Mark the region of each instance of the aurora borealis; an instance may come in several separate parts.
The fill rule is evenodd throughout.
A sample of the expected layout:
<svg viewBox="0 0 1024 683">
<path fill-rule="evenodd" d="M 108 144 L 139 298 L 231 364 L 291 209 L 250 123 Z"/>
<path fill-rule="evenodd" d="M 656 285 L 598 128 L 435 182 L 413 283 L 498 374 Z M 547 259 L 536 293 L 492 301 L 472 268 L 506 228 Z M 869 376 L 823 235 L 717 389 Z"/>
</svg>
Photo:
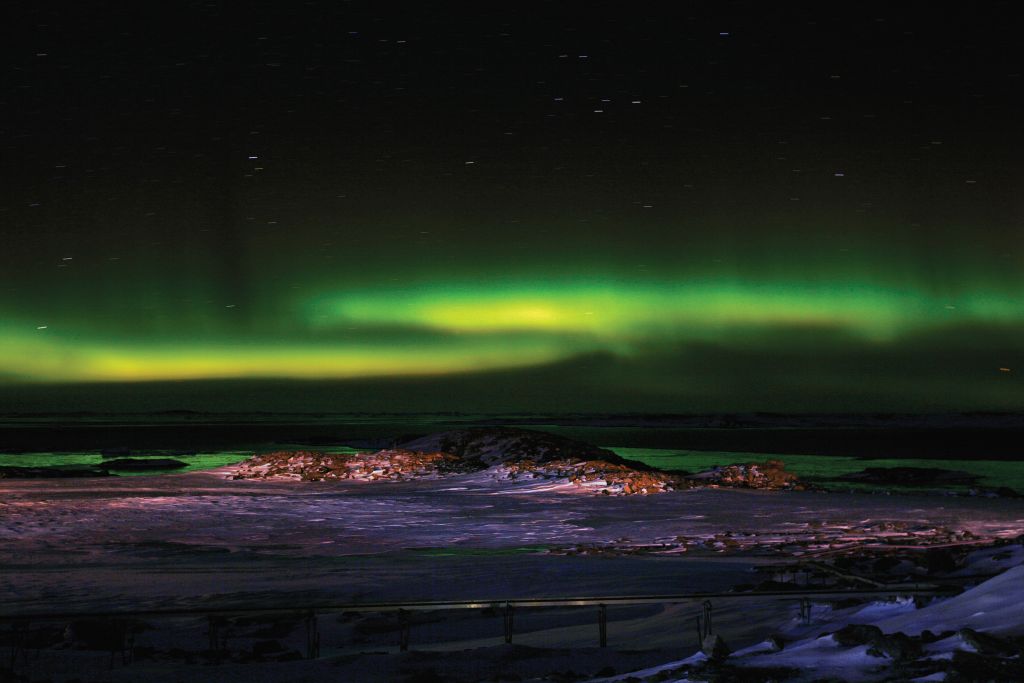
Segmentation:
<svg viewBox="0 0 1024 683">
<path fill-rule="evenodd" d="M 363 3 L 254 3 L 243 13 L 215 1 L 137 13 L 42 5 L 23 14 L 27 31 L 3 98 L 13 117 L 4 139 L 0 311 L 0 408 L 77 409 L 89 406 L 214 409 L 234 401 L 248 409 L 541 410 L 1019 410 L 1024 402 L 1024 220 L 1017 74 L 1004 3 L 938 17 L 881 6 L 843 10 L 695 4 L 677 18 L 615 14 L 572 3 L 530 3 L 495 14 L 455 5 L 445 12 Z"/>
</svg>

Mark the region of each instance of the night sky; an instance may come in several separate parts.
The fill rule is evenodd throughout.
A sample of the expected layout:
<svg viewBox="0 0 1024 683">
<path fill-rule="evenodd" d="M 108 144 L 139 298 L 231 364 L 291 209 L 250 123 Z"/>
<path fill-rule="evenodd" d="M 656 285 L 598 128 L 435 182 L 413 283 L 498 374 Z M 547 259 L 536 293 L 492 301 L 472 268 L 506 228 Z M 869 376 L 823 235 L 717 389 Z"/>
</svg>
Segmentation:
<svg viewBox="0 0 1024 683">
<path fill-rule="evenodd" d="M 670 14 L 658 3 L 210 2 L 153 3 L 19 3 L 7 12 L 19 34 L 3 67 L 0 213 L 0 410 L 132 409 L 574 411 L 848 411 L 1021 410 L 1024 399 L 1024 177 L 1019 38 L 1009 2 L 978 3 L 952 10 L 930 3 L 674 3 Z"/>
</svg>

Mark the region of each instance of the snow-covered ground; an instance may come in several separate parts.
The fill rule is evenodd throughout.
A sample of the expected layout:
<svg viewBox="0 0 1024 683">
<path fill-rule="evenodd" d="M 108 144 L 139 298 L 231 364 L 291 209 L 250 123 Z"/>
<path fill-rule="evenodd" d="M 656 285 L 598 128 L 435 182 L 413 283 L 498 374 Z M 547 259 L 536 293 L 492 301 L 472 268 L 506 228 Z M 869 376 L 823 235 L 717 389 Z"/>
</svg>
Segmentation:
<svg viewBox="0 0 1024 683">
<path fill-rule="evenodd" d="M 329 602 L 652 594 L 715 591 L 751 581 L 751 567 L 800 554 L 812 555 L 837 548 L 876 545 L 989 542 L 1024 535 L 1024 500 L 697 489 L 630 497 L 596 496 L 570 484 L 542 480 L 500 481 L 486 472 L 422 481 L 365 483 L 359 482 L 229 481 L 230 467 L 215 471 L 132 478 L 21 480 L 0 481 L 0 598 L 4 612 L 291 606 Z M 558 648 L 567 662 L 577 657 L 576 670 L 592 674 L 613 660 L 618 671 L 670 660 L 693 650 L 693 619 L 699 606 L 661 606 L 648 613 L 613 612 L 609 616 L 610 649 L 597 651 L 594 616 L 522 615 L 514 646 L 502 645 L 500 624 L 439 627 L 435 636 L 423 625 L 412 638 L 422 651 L 476 648 L 474 657 L 500 670 L 503 656 L 528 656 L 523 647 Z M 731 611 L 717 606 L 716 623 L 732 646 L 741 647 L 756 642 L 796 608 L 791 601 Z M 777 655 L 748 653 L 749 661 L 774 656 L 821 658 L 823 651 L 838 655 L 838 646 L 813 637 L 850 616 L 817 608 L 812 633 L 788 632 L 794 642 Z M 905 605 L 879 605 L 859 616 L 912 634 L 917 613 Z M 955 599 L 934 609 L 957 615 L 948 628 L 987 628 L 979 601 Z M 333 655 L 352 658 L 362 651 L 394 652 L 391 640 L 372 640 L 351 650 L 351 625 L 337 625 Z M 297 663 L 282 680 L 317 680 L 322 663 Z M 1019 561 L 987 550 L 990 573 Z M 382 673 L 415 655 L 408 653 L 371 666 Z M 645 659 L 622 651 L 651 648 Z M 132 680 L 130 670 L 112 675 L 111 680 Z"/>
<path fill-rule="evenodd" d="M 166 605 L 246 593 L 266 594 L 310 591 L 336 599 L 441 599 L 492 594 L 562 594 L 583 589 L 641 594 L 671 588 L 657 579 L 662 564 L 648 561 L 631 582 L 523 583 L 514 568 L 516 562 L 553 566 L 580 558 L 552 557 L 579 549 L 606 555 L 643 546 L 693 571 L 708 553 L 748 566 L 769 556 L 807 554 L 874 543 L 890 545 L 1011 538 L 1024 533 L 1024 500 L 689 489 L 650 496 L 612 497 L 587 495 L 571 484 L 539 480 L 497 481 L 485 472 L 425 481 L 365 483 L 345 482 L 229 481 L 222 470 L 133 478 L 14 480 L 0 482 L 0 594 L 6 611 L 39 609 L 58 604 L 67 609 Z M 490 582 L 428 580 L 440 562 L 453 567 L 462 558 L 469 569 L 494 562 Z M 679 573 L 671 587 L 674 591 L 712 590 L 724 583 Z M 583 563 L 600 575 L 598 562 Z"/>
<path fill-rule="evenodd" d="M 1002 654 L 1008 665 L 1015 666 L 1024 643 L 1024 545 L 1016 544 L 981 550 L 970 555 L 961 573 L 978 574 L 1003 571 L 956 596 L 936 599 L 919 609 L 911 599 L 890 600 L 839 610 L 821 606 L 813 611 L 809 624 L 793 618 L 776 625 L 774 632 L 785 643 L 780 651 L 776 642 L 767 641 L 737 650 L 725 660 L 730 667 L 767 670 L 789 669 L 794 673 L 784 679 L 790 681 L 835 680 L 857 682 L 904 680 L 919 681 L 944 681 L 957 653 L 981 653 L 993 664 L 1001 655 L 979 650 L 967 629 L 998 637 L 997 646 L 1008 646 L 1012 651 Z M 875 626 L 884 634 L 900 633 L 920 639 L 921 653 L 904 661 L 874 650 L 871 643 L 858 644 L 844 643 L 831 634 L 851 624 Z M 599 680 L 608 682 L 655 677 L 667 681 L 715 680 L 716 671 L 705 654 L 699 651 L 687 658 Z M 975 680 L 960 673 L 956 680 Z M 1018 680 L 999 676 L 996 680 Z M 913 676 L 914 669 L 923 675 Z"/>
</svg>

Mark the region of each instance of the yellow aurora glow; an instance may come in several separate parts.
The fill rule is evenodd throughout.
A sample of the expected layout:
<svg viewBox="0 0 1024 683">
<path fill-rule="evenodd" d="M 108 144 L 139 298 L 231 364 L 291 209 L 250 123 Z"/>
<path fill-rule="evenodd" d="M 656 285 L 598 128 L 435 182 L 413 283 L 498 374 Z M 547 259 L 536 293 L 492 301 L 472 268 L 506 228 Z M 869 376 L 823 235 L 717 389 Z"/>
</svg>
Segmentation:
<svg viewBox="0 0 1024 683">
<path fill-rule="evenodd" d="M 0 374 L 17 381 L 139 381 L 258 377 L 312 379 L 443 374 L 540 365 L 596 350 L 628 355 L 651 345 L 701 340 L 723 345 L 757 345 L 765 332 L 801 326 L 834 329 L 874 344 L 890 343 L 908 333 L 966 323 L 1018 323 L 1024 320 L 1024 298 L 980 290 L 941 297 L 924 291 L 847 282 L 811 283 L 708 281 L 654 283 L 548 282 L 433 284 L 418 288 L 368 288 L 345 294 L 325 293 L 311 300 L 295 302 L 289 323 L 298 334 L 287 338 L 203 338 L 174 342 L 151 338 L 104 337 L 99 331 L 7 324 L 0 332 Z"/>
<path fill-rule="evenodd" d="M 308 323 L 316 327 L 343 324 L 410 325 L 459 332 L 541 331 L 596 335 L 608 339 L 633 339 L 651 336 L 682 339 L 723 334 L 723 329 L 756 326 L 835 326 L 867 339 L 886 340 L 910 331 L 966 321 L 1010 322 L 1024 320 L 1024 302 L 1001 293 L 973 292 L 966 294 L 939 296 L 921 291 L 848 282 L 812 283 L 752 283 L 709 281 L 690 281 L 682 283 L 643 283 L 629 284 L 569 283 L 543 285 L 513 284 L 500 288 L 469 285 L 441 285 L 412 290 L 361 291 L 351 295 L 324 296 L 308 307 Z"/>
</svg>

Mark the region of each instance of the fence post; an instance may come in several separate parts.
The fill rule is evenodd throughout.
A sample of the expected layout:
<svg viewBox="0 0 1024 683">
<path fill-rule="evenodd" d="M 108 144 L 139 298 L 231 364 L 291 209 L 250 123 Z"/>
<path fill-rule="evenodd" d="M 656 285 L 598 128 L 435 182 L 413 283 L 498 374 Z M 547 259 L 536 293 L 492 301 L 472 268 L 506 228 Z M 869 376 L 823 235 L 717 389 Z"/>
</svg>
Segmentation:
<svg viewBox="0 0 1024 683">
<path fill-rule="evenodd" d="M 513 607 L 511 603 L 506 601 L 504 613 L 504 633 L 505 643 L 509 644 L 512 642 L 513 626 Z"/>
<path fill-rule="evenodd" d="M 226 646 L 227 638 L 227 633 L 222 633 L 222 626 L 227 627 L 227 622 L 226 618 L 215 615 L 207 615 L 208 623 L 209 649 L 214 659 L 219 660 Z"/>
<path fill-rule="evenodd" d="M 800 607 L 800 617 L 803 625 L 810 625 L 811 617 L 811 602 L 806 596 L 801 598 Z"/>
<path fill-rule="evenodd" d="M 318 624 L 316 615 L 314 611 L 310 610 L 306 618 L 307 654 L 307 659 L 314 659 L 319 656 L 320 646 L 320 635 L 318 629 Z"/>
<path fill-rule="evenodd" d="M 13 674 L 20 654 L 22 660 L 26 667 L 26 676 L 28 676 L 27 668 L 29 663 L 27 648 L 30 634 L 31 621 L 27 619 L 22 620 L 15 620 L 12 624 L 11 652 L 10 661 L 10 668 Z"/>
<path fill-rule="evenodd" d="M 702 605 L 702 613 L 696 617 L 698 636 L 698 647 L 703 647 L 703 643 L 707 636 L 711 634 L 713 630 L 712 621 L 712 604 L 709 600 L 705 600 Z"/>
<path fill-rule="evenodd" d="M 408 651 L 411 627 L 409 613 L 403 609 L 399 609 L 400 635 L 400 651 L 404 652 Z"/>
<path fill-rule="evenodd" d="M 604 649 L 607 645 L 607 612 L 606 605 L 602 603 L 598 605 L 599 646 Z"/>
</svg>

